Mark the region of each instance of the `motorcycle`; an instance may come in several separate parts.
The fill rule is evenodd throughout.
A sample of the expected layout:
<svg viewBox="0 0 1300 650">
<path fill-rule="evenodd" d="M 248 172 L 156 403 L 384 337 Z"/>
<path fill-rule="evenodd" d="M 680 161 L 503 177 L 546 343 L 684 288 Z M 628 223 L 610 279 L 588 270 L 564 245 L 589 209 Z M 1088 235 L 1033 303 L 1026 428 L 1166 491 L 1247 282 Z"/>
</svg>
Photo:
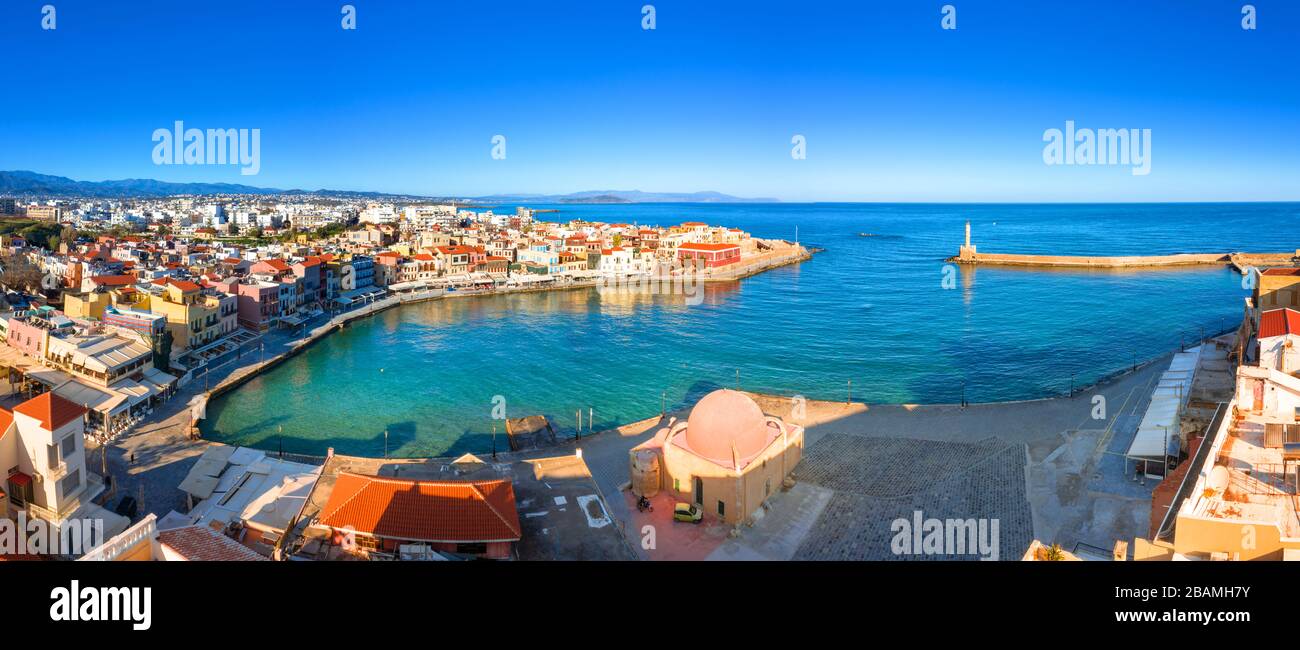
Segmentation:
<svg viewBox="0 0 1300 650">
<path fill-rule="evenodd" d="M 637 507 L 638 511 L 643 512 L 653 512 L 653 507 L 648 499 L 644 495 L 639 497 L 637 503 Z"/>
</svg>

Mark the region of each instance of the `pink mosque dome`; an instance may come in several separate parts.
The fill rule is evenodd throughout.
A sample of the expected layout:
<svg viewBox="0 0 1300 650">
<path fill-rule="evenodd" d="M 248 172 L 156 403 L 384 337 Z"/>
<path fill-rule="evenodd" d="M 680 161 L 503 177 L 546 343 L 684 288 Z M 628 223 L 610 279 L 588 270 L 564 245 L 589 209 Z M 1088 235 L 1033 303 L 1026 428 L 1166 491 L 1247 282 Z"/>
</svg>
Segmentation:
<svg viewBox="0 0 1300 650">
<path fill-rule="evenodd" d="M 686 442 L 690 449 L 698 455 L 730 464 L 733 458 L 732 449 L 733 443 L 740 460 L 758 455 L 769 443 L 772 435 L 766 417 L 758 405 L 748 396 L 735 390 L 719 389 L 710 393 L 696 403 L 689 415 L 685 435 Z"/>
</svg>

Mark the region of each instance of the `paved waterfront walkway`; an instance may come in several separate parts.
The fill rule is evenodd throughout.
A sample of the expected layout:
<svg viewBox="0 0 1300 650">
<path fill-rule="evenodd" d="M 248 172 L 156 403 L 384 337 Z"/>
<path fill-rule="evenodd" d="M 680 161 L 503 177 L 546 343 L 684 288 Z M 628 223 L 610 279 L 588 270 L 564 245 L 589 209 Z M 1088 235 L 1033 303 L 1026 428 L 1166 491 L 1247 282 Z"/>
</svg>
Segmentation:
<svg viewBox="0 0 1300 650">
<path fill-rule="evenodd" d="M 173 509 L 185 511 L 184 494 L 177 488 L 203 451 L 212 442 L 191 439 L 188 432 L 191 422 L 188 404 L 192 398 L 228 381 L 236 381 L 289 352 L 302 340 L 290 330 L 271 330 L 260 339 L 264 349 L 248 345 L 235 359 L 212 371 L 209 377 L 200 376 L 178 390 L 169 401 L 154 409 L 154 413 L 132 429 L 107 445 L 107 474 L 112 477 L 114 485 L 106 502 L 111 509 L 123 495 L 131 495 L 140 503 L 139 516 L 151 513 L 161 517 Z M 104 453 L 97 444 L 87 441 L 87 463 L 89 471 L 104 474 L 105 465 Z M 327 317 L 322 314 L 308 323 L 323 323 Z"/>
<path fill-rule="evenodd" d="M 765 411 L 806 426 L 805 463 L 794 470 L 799 483 L 794 490 L 779 494 L 761 520 L 734 541 L 716 536 L 714 552 L 692 548 L 692 554 L 723 559 L 881 559 L 890 521 L 917 508 L 936 517 L 999 518 L 1003 543 L 1001 559 L 1015 559 L 1035 534 L 1045 532 L 1069 548 L 1076 542 L 1100 543 L 1110 529 L 1088 526 L 1093 511 L 1103 520 L 1116 502 L 1103 493 L 1067 487 L 1086 480 L 1095 460 L 1116 443 L 1117 429 L 1134 430 L 1155 381 L 1167 366 L 1171 355 L 1166 355 L 1131 372 L 1068 397 L 1001 403 L 960 405 L 870 405 L 858 403 L 807 401 L 799 418 L 789 397 L 755 396 Z M 666 422 L 655 419 L 582 440 L 583 454 L 614 515 L 625 529 L 637 530 L 639 519 L 619 489 L 628 482 L 627 453 Z M 1135 513 L 1149 507 L 1149 497 L 1120 497 L 1127 508 L 1114 526 L 1118 538 L 1134 529 Z M 1050 457 L 1055 463 L 1051 473 L 1028 481 L 1029 462 Z M 889 497 L 878 490 L 901 489 L 899 481 L 908 476 L 923 480 L 917 489 Z M 1097 395 L 1105 399 L 1105 418 L 1093 419 Z M 1076 454 L 1052 453 L 1062 447 L 1076 447 Z M 980 458 L 971 449 L 987 454 L 984 462 L 961 462 Z M 1092 537 L 1059 540 L 1087 531 Z M 923 444 L 892 443 L 888 439 L 919 441 Z M 852 437 L 880 440 L 853 443 Z M 668 414 L 686 418 L 686 410 Z"/>
</svg>

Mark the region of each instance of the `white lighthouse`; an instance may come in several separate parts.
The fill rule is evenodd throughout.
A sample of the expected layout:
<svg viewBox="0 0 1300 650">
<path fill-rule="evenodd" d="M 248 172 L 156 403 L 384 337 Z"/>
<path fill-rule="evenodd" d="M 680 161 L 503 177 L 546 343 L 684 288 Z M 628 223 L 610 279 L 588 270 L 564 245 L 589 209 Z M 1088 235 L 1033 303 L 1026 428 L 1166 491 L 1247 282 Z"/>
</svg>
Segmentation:
<svg viewBox="0 0 1300 650">
<path fill-rule="evenodd" d="M 965 223 L 965 240 L 959 251 L 959 259 L 973 259 L 975 256 L 976 248 L 971 242 L 971 226 L 968 219 Z"/>
</svg>

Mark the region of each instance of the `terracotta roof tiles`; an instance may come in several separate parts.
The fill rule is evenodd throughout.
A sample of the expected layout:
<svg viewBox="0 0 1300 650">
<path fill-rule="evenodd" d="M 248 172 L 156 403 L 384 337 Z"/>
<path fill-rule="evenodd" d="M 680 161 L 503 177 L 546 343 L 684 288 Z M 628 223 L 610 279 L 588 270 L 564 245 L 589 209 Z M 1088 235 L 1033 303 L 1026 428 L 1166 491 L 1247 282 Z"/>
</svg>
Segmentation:
<svg viewBox="0 0 1300 650">
<path fill-rule="evenodd" d="M 321 524 L 335 528 L 350 527 L 357 531 L 385 538 L 436 542 L 463 543 L 498 541 L 517 541 L 521 534 L 512 483 L 508 480 L 454 482 L 413 480 L 361 475 L 344 472 L 339 474 L 332 493 L 320 517 Z"/>
<path fill-rule="evenodd" d="M 57 395 L 48 392 L 23 402 L 14 408 L 14 413 L 20 413 L 38 420 L 47 431 L 53 431 L 74 420 L 79 418 L 87 412 L 86 408 Z"/>
</svg>

